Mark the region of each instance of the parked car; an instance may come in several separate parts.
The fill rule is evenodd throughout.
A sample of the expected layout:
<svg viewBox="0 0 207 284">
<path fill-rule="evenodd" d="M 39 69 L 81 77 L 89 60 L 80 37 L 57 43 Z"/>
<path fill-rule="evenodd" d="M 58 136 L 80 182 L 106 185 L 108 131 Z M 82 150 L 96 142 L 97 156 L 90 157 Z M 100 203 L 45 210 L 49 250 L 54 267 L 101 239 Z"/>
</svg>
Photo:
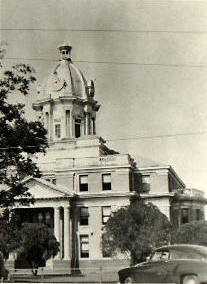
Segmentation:
<svg viewBox="0 0 207 284">
<path fill-rule="evenodd" d="M 136 265 L 129 267 L 123 269 L 118 272 L 119 278 L 120 283 L 166 283 L 189 284 L 207 284 L 207 247 L 195 245 L 185 245 L 180 244 L 178 245 L 171 245 L 162 247 L 155 250 L 155 251 L 146 262 L 140 263 Z"/>
</svg>

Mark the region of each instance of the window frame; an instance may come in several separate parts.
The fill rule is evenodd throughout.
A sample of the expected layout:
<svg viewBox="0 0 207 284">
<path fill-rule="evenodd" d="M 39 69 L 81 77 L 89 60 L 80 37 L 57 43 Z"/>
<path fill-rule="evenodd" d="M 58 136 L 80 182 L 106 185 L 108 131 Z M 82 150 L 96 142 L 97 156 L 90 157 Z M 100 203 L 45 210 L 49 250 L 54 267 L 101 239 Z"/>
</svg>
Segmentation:
<svg viewBox="0 0 207 284">
<path fill-rule="evenodd" d="M 112 173 L 103 173 L 102 176 L 102 190 L 104 191 L 108 191 L 112 190 L 111 174 Z M 110 176 L 110 182 L 104 182 L 104 176 Z"/>
<path fill-rule="evenodd" d="M 89 258 L 89 235 L 87 234 L 82 234 L 79 236 L 80 250 L 80 258 Z M 82 249 L 83 244 L 84 245 L 88 245 L 88 249 L 86 250 Z M 83 241 L 82 239 L 85 239 L 83 238 L 87 239 L 87 241 Z"/>
<path fill-rule="evenodd" d="M 60 137 L 61 139 L 61 124 L 60 123 L 56 123 L 55 126 L 55 137 L 59 139 Z"/>
<path fill-rule="evenodd" d="M 102 225 L 105 225 L 106 224 L 108 220 L 111 215 L 112 211 L 111 210 L 111 206 L 103 206 L 101 207 L 102 213 Z M 110 208 L 110 214 L 104 214 L 104 209 L 107 209 L 105 208 Z M 107 220 L 106 221 L 103 219 L 107 218 Z"/>
<path fill-rule="evenodd" d="M 189 219 L 190 208 L 186 207 L 182 207 L 184 208 L 181 208 L 181 217 L 180 215 L 181 219 L 181 224 L 184 224 L 189 223 L 190 220 Z M 187 212 L 186 216 L 184 216 L 183 212 L 187 211 L 185 212 Z M 185 217 L 187 221 L 184 221 Z"/>
<path fill-rule="evenodd" d="M 79 222 L 80 226 L 88 226 L 89 224 L 89 212 L 88 207 L 86 207 L 82 206 L 84 207 L 79 207 Z M 82 211 L 87 210 L 87 213 L 85 214 L 81 213 L 81 211 L 84 212 Z"/>
<path fill-rule="evenodd" d="M 79 175 L 79 191 L 82 192 L 87 192 L 88 190 L 88 175 Z M 81 178 L 83 177 L 87 177 L 87 183 L 81 183 Z"/>
</svg>

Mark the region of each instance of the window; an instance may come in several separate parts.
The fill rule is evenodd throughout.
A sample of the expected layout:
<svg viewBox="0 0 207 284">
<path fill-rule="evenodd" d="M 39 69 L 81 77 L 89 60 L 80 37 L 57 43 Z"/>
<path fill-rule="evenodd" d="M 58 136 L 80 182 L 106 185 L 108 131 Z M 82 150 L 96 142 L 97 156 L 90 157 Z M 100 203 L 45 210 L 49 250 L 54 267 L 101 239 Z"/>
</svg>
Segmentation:
<svg viewBox="0 0 207 284">
<path fill-rule="evenodd" d="M 92 118 L 92 119 L 93 133 L 91 133 L 95 135 L 96 133 L 95 122 L 95 118 Z"/>
<path fill-rule="evenodd" d="M 102 189 L 105 190 L 111 190 L 111 174 L 103 174 L 102 177 Z"/>
<path fill-rule="evenodd" d="M 88 176 L 87 175 L 83 175 L 79 177 L 80 192 L 81 191 L 88 191 Z"/>
<path fill-rule="evenodd" d="M 201 210 L 200 209 L 196 209 L 196 219 L 197 221 L 201 219 L 200 216 L 201 218 Z"/>
<path fill-rule="evenodd" d="M 47 130 L 47 134 L 49 137 L 49 114 L 47 111 L 45 114 L 45 127 Z"/>
<path fill-rule="evenodd" d="M 48 178 L 45 180 L 56 185 L 56 178 Z"/>
<path fill-rule="evenodd" d="M 111 214 L 111 206 L 106 206 L 102 207 L 102 224 L 106 224 Z"/>
<path fill-rule="evenodd" d="M 142 175 L 142 183 L 149 184 L 150 182 L 150 175 Z"/>
<path fill-rule="evenodd" d="M 80 235 L 80 257 L 83 258 L 89 258 L 89 236 L 87 235 Z"/>
<path fill-rule="evenodd" d="M 112 257 L 112 251 L 110 247 L 108 240 L 103 247 L 103 244 L 102 247 L 102 255 L 105 259 L 105 256 L 107 258 Z M 103 239 L 107 238 L 109 238 L 104 235 L 102 235 Z"/>
<path fill-rule="evenodd" d="M 81 136 L 81 120 L 80 119 L 76 119 L 75 122 L 75 137 L 77 138 Z"/>
<path fill-rule="evenodd" d="M 189 208 L 182 208 L 181 211 L 181 224 L 184 224 L 189 222 Z"/>
<path fill-rule="evenodd" d="M 61 125 L 60 124 L 56 124 L 55 127 L 55 134 L 56 138 L 60 138 L 61 136 Z"/>
<path fill-rule="evenodd" d="M 66 110 L 66 137 L 69 137 L 70 135 L 70 110 Z"/>
<path fill-rule="evenodd" d="M 142 186 L 143 192 L 149 192 L 150 188 L 150 175 L 142 175 Z"/>
<path fill-rule="evenodd" d="M 81 207 L 80 210 L 80 225 L 88 225 L 89 214 L 88 211 L 88 207 Z"/>
</svg>

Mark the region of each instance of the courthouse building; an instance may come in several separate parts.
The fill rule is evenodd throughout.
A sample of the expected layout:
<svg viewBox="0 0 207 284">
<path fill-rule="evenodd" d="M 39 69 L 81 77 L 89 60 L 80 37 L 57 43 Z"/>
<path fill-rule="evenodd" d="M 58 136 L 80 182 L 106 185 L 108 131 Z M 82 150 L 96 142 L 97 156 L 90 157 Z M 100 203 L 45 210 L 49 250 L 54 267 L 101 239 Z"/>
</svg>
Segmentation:
<svg viewBox="0 0 207 284">
<path fill-rule="evenodd" d="M 46 155 L 40 155 L 35 159 L 43 174 L 41 179 L 27 177 L 24 181 L 35 199 L 35 203 L 28 207 L 20 206 L 16 208 L 22 222 L 43 222 L 54 229 L 54 233 L 60 244 L 60 253 L 52 260 L 48 261 L 47 265 L 57 269 L 64 268 L 69 270 L 75 267 L 83 268 L 104 265 L 108 266 L 113 265 L 122 266 L 128 262 L 125 256 L 120 254 L 114 259 L 104 252 L 101 246 L 101 237 L 104 225 L 112 212 L 123 206 L 127 206 L 130 202 L 131 197 L 140 193 L 146 200 L 154 203 L 165 214 L 178 225 L 193 220 L 203 218 L 205 199 L 202 192 L 192 189 L 186 189 L 185 185 L 175 172 L 171 166 L 161 165 L 154 163 L 142 158 L 135 163 L 134 159 L 128 154 L 121 154 L 108 148 L 103 138 L 96 135 L 96 117 L 100 107 L 95 97 L 94 81 L 87 81 L 82 73 L 73 63 L 71 57 L 71 45 L 63 44 L 58 47 L 60 54 L 60 60 L 42 86 L 38 93 L 36 102 L 32 105 L 48 131 L 49 148 Z"/>
</svg>

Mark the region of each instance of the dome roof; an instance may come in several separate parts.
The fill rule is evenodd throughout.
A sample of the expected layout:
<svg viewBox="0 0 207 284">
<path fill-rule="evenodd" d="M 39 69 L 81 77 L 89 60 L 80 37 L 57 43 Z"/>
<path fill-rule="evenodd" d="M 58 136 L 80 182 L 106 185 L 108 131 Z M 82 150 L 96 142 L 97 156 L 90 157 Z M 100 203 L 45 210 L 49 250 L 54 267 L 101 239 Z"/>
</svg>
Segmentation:
<svg viewBox="0 0 207 284">
<path fill-rule="evenodd" d="M 70 56 L 71 46 L 64 43 L 58 47 L 61 54 L 61 58 L 59 62 L 52 70 L 50 74 L 42 84 L 41 93 L 42 98 L 51 97 L 51 98 L 67 96 L 73 96 L 81 98 L 86 99 L 94 94 L 94 86 L 92 82 L 88 85 L 86 80 L 82 73 L 72 62 Z"/>
</svg>

